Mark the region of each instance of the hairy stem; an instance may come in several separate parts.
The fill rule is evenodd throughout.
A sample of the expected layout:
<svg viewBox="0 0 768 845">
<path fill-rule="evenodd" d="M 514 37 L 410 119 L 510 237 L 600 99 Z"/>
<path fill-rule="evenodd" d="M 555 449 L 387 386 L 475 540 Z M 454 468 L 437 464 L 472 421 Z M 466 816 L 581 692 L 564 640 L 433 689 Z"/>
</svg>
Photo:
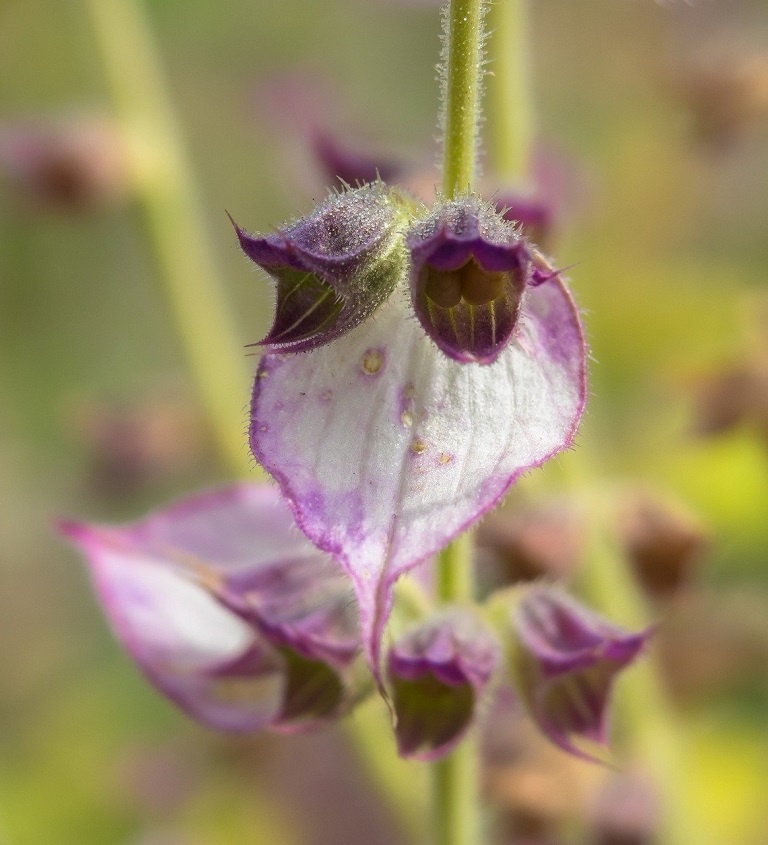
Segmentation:
<svg viewBox="0 0 768 845">
<path fill-rule="evenodd" d="M 451 0 L 443 12 L 444 29 L 443 148 L 443 193 L 450 199 L 473 189 L 477 156 L 481 90 L 485 7 L 483 0 Z M 432 765 L 433 841 L 436 845 L 477 845 L 481 842 L 479 790 L 479 750 L 477 738 L 471 734 L 449 756 Z M 468 602 L 473 600 L 474 585 L 471 536 L 465 533 L 441 552 L 438 563 L 436 592 L 440 603 Z"/>
<path fill-rule="evenodd" d="M 243 406 L 250 378 L 234 321 L 220 283 L 200 201 L 151 29 L 139 0 L 86 0 L 102 56 L 116 111 L 128 141 L 144 215 L 171 313 L 222 459 L 239 475 L 248 471 L 249 463 L 243 441 Z"/>
<path fill-rule="evenodd" d="M 524 184 L 529 179 L 535 126 L 531 80 L 530 30 L 528 0 L 497 0 L 491 6 L 489 22 L 490 37 L 489 110 L 489 139 L 495 173 L 509 183 Z"/>
<path fill-rule="evenodd" d="M 478 145 L 480 106 L 483 73 L 482 64 L 485 6 L 483 0 L 452 0 L 444 11 L 445 33 L 443 95 L 443 192 L 449 199 L 472 189 L 474 180 Z"/>
</svg>

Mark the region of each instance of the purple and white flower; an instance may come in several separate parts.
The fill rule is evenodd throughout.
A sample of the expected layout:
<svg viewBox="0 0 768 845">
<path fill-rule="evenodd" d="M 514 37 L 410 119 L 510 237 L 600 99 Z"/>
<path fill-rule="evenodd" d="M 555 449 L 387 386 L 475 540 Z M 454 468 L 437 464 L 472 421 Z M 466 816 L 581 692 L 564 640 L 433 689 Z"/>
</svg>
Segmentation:
<svg viewBox="0 0 768 845">
<path fill-rule="evenodd" d="M 95 588 L 115 634 L 149 680 L 184 711 L 210 728 L 247 732 L 263 728 L 289 732 L 314 726 L 347 710 L 359 692 L 353 667 L 360 645 L 354 601 L 347 579 L 330 558 L 319 551 L 295 530 L 290 512 L 273 486 L 241 484 L 188 498 L 132 524 L 118 527 L 66 522 L 60 528 L 84 553 L 91 567 Z"/>
<path fill-rule="evenodd" d="M 348 291 L 349 322 L 341 315 L 309 336 L 281 345 L 275 329 L 265 341 L 272 347 L 260 362 L 252 398 L 250 440 L 254 456 L 277 479 L 300 528 L 318 547 L 333 555 L 353 579 L 360 609 L 364 649 L 378 678 L 382 635 L 392 604 L 392 587 L 398 577 L 445 546 L 500 501 L 517 478 L 572 445 L 586 398 L 586 350 L 578 313 L 564 282 L 514 228 L 474 196 L 443 203 L 428 217 L 399 194 L 388 194 L 395 211 L 376 198 L 384 186 L 361 188 L 333 198 L 334 236 L 322 251 L 312 248 L 312 271 L 329 286 Z M 239 235 L 248 255 L 271 273 L 269 262 L 287 262 L 294 245 L 314 240 L 323 207 L 268 239 Z M 350 292 L 368 297 L 368 288 L 354 280 L 334 281 L 331 270 L 339 266 L 362 272 L 375 263 L 376 288 L 371 303 L 356 305 Z M 443 302 L 447 320 L 429 317 L 429 291 L 459 287 L 459 303 Z M 388 211 L 380 217 L 364 214 L 365 235 L 346 223 L 346 203 L 354 210 L 371 201 Z M 376 247 L 360 262 L 360 244 L 387 243 L 387 249 Z M 280 272 L 272 272 L 278 280 L 278 312 L 281 300 Z M 452 279 L 434 281 L 440 273 Z"/>
</svg>

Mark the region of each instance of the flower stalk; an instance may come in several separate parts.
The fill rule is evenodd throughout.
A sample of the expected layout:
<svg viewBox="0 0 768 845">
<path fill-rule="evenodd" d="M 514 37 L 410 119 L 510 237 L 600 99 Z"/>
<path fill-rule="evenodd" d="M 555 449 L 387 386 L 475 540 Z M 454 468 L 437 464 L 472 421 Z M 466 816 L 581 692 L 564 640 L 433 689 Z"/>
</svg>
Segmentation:
<svg viewBox="0 0 768 845">
<path fill-rule="evenodd" d="M 158 57 L 158 52 L 141 4 L 132 0 L 86 0 L 119 121 L 122 125 L 146 223 L 159 266 L 161 280 L 183 349 L 212 429 L 221 459 L 240 476 L 253 471 L 242 441 L 242 403 L 250 378 L 232 314 L 224 296 L 200 201 Z"/>
<path fill-rule="evenodd" d="M 482 93 L 484 26 L 485 4 L 482 0 L 452 0 L 443 12 L 445 29 L 443 95 L 443 192 L 449 200 L 472 189 L 474 181 L 478 146 L 480 103 Z"/>
<path fill-rule="evenodd" d="M 445 29 L 443 110 L 443 192 L 449 200 L 472 189 L 475 176 L 483 69 L 482 60 L 485 9 L 483 0 L 451 0 L 443 12 Z M 476 736 L 470 735 L 447 757 L 432 765 L 433 835 L 434 845 L 477 845 L 480 841 L 479 766 L 479 748 Z M 436 589 L 439 601 L 445 603 L 472 601 L 474 588 L 471 535 L 465 533 L 442 551 L 438 560 Z"/>
</svg>

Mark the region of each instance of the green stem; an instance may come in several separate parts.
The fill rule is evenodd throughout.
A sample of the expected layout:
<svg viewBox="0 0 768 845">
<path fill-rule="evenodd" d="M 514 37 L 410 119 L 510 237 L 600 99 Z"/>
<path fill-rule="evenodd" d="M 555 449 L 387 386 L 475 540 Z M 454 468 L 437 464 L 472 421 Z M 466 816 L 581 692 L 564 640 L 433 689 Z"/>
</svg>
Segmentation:
<svg viewBox="0 0 768 845">
<path fill-rule="evenodd" d="M 490 18 L 491 72 L 489 76 L 489 135 L 495 173 L 509 183 L 524 184 L 529 178 L 535 126 L 531 80 L 531 41 L 528 0 L 496 0 L 491 7 Z"/>
<path fill-rule="evenodd" d="M 478 774 L 478 748 L 476 736 L 468 736 L 450 755 L 432 765 L 433 809 L 433 833 L 435 845 L 477 845 L 480 841 L 480 820 Z"/>
<path fill-rule="evenodd" d="M 484 34 L 484 0 L 451 0 L 445 14 L 446 32 L 443 102 L 444 135 L 443 160 L 443 193 L 450 199 L 473 188 L 477 155 L 482 73 L 482 49 Z"/>
<path fill-rule="evenodd" d="M 473 188 L 477 155 L 481 89 L 485 7 L 483 0 L 451 0 L 444 14 L 445 34 L 443 108 L 443 192 L 449 200 Z M 480 842 L 479 753 L 477 738 L 471 734 L 447 757 L 431 765 L 433 811 L 432 829 L 434 845 L 476 845 Z M 442 551 L 438 560 L 436 594 L 441 603 L 469 602 L 473 600 L 474 586 L 471 536 L 465 533 Z"/>
<path fill-rule="evenodd" d="M 465 533 L 440 552 L 438 564 L 436 592 L 438 601 L 443 603 L 462 602 L 471 602 L 474 597 L 474 584 L 472 560 L 472 543 L 471 534 Z"/>
<path fill-rule="evenodd" d="M 250 469 L 244 442 L 242 410 L 250 378 L 234 320 L 224 297 L 206 227 L 205 220 L 153 35 L 140 0 L 86 0 L 101 51 L 117 114 L 123 126 L 137 178 L 140 198 L 169 305 L 192 373 L 211 426 L 220 455 L 234 471 L 241 475 Z"/>
<path fill-rule="evenodd" d="M 433 839 L 435 845 L 477 845 L 480 841 L 479 766 L 479 748 L 476 736 L 470 734 L 450 755 L 432 765 Z M 436 593 L 440 603 L 468 603 L 474 600 L 474 578 L 471 534 L 465 533 L 442 551 L 438 559 Z"/>
</svg>

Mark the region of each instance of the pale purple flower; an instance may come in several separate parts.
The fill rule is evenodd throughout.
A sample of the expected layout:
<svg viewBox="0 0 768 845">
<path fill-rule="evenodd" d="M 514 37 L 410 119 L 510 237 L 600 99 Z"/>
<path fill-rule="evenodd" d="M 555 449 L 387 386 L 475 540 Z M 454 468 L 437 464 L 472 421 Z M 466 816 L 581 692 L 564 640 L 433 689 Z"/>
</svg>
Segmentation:
<svg viewBox="0 0 768 845">
<path fill-rule="evenodd" d="M 261 359 L 252 398 L 250 439 L 255 458 L 277 479 L 301 529 L 316 545 L 335 556 L 354 581 L 360 610 L 364 648 L 378 677 L 382 632 L 391 608 L 393 582 L 407 570 L 431 556 L 497 504 L 517 478 L 572 444 L 586 397 L 586 350 L 577 310 L 564 283 L 510 225 L 474 198 L 442 203 L 428 224 L 412 222 L 408 241 L 414 252 L 403 261 L 396 244 L 420 210 L 394 194 L 404 209 L 398 223 L 375 223 L 392 238 L 390 258 L 374 255 L 378 282 L 373 309 L 350 304 L 350 312 L 367 316 L 350 330 L 340 322 L 286 348 L 275 349 Z M 433 262 L 436 243 L 440 261 L 476 262 L 480 273 L 502 274 L 500 294 L 495 276 L 489 284 L 499 301 L 497 329 L 482 322 L 483 346 L 472 342 L 469 308 L 462 317 L 466 330 L 453 343 L 440 326 L 427 333 L 423 307 L 412 307 L 411 278 L 419 300 L 419 271 Z M 280 234 L 244 243 L 291 243 L 314 231 L 317 212 Z M 359 238 L 353 236 L 346 248 L 341 236 L 335 242 L 333 260 L 339 264 L 354 264 Z M 468 282 L 471 296 L 489 281 Z M 286 353 L 311 347 L 305 355 Z M 364 285 L 354 289 L 368 297 Z M 344 234 L 341 219 L 335 231 Z M 274 344 L 274 329 L 266 341 Z M 263 254 L 255 257 L 265 267 Z"/>
<path fill-rule="evenodd" d="M 619 672 L 635 661 L 648 641 L 651 631 L 629 632 L 609 622 L 556 588 L 535 586 L 526 591 L 512 612 L 512 666 L 518 692 L 539 729 L 556 745 L 567 752 L 585 757 L 589 756 L 575 744 L 576 740 L 608 744 L 607 715 L 612 688 Z"/>
<path fill-rule="evenodd" d="M 295 530 L 291 515 L 275 487 L 242 484 L 190 497 L 130 525 L 119 527 L 64 523 L 60 529 L 82 549 L 90 565 L 96 590 L 115 634 L 150 681 L 187 713 L 208 726 L 224 730 L 247 731 L 268 727 L 285 732 L 310 727 L 344 711 L 352 703 L 351 670 L 360 645 L 353 597 L 347 581 L 336 565 Z"/>
<path fill-rule="evenodd" d="M 447 754 L 462 738 L 471 725 L 499 660 L 499 650 L 495 639 L 474 614 L 464 609 L 453 608 L 423 622 L 400 638 L 390 647 L 387 669 L 396 721 L 395 730 L 400 756 L 426 760 L 435 760 Z"/>
</svg>

